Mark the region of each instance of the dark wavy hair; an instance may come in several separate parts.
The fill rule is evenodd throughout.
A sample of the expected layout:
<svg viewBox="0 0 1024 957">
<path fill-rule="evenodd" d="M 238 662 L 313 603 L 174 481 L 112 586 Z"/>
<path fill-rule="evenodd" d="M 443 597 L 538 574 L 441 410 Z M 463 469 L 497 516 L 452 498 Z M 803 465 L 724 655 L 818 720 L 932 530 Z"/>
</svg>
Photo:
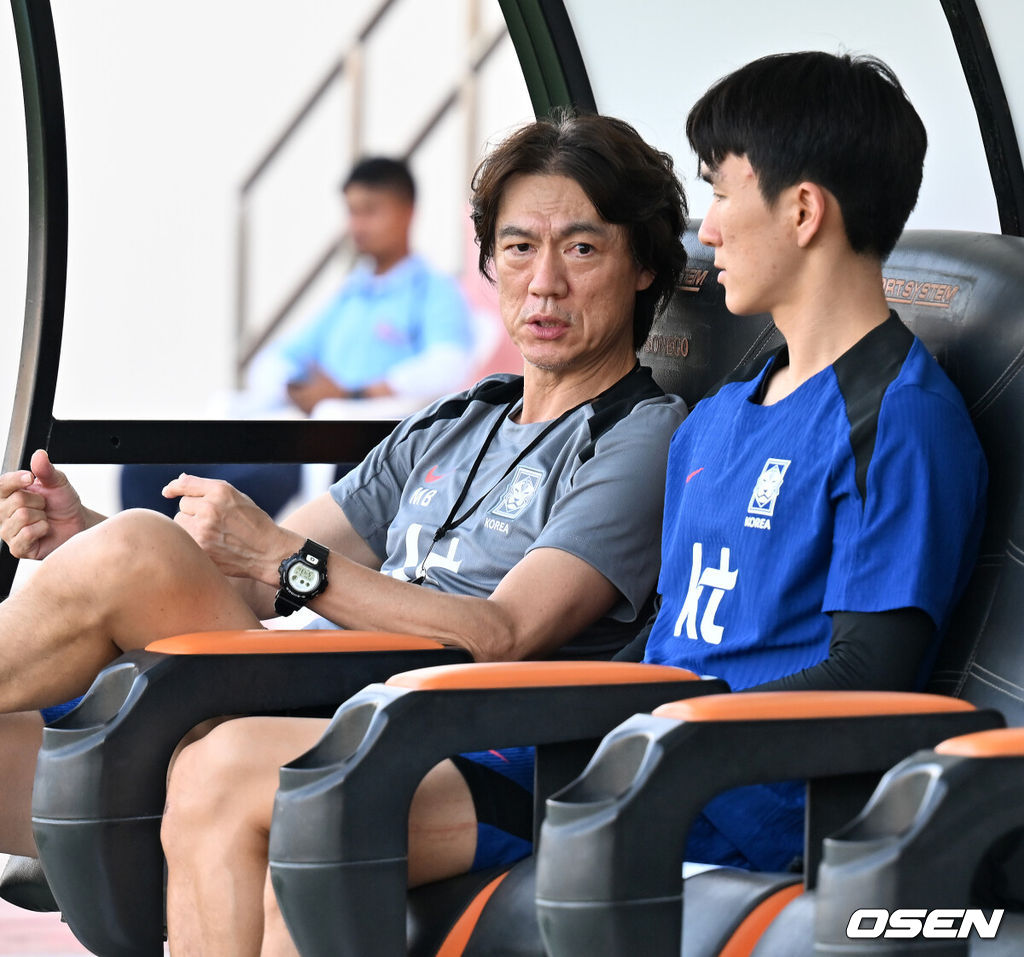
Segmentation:
<svg viewBox="0 0 1024 957">
<path fill-rule="evenodd" d="M 770 206 L 786 188 L 806 179 L 828 189 L 839 202 L 849 243 L 855 252 L 870 252 L 884 259 L 892 250 L 918 198 L 927 143 L 926 129 L 892 70 L 877 58 L 810 51 L 773 55 L 758 59 L 716 82 L 691 109 L 685 126 L 688 138 L 700 161 L 713 170 L 729 155 L 745 156 L 756 174 L 762 196 Z"/>
<path fill-rule="evenodd" d="M 473 179 L 472 215 L 479 251 L 479 269 L 492 282 L 489 268 L 494 256 L 496 221 L 504 189 L 511 178 L 521 174 L 560 175 L 577 182 L 604 221 L 624 226 L 635 261 L 655 275 L 650 287 L 636 293 L 633 329 L 634 348 L 638 350 L 646 340 L 658 309 L 664 308 L 680 280 L 687 259 L 681 238 L 686 226 L 687 210 L 686 198 L 669 155 L 648 145 L 631 125 L 621 120 L 596 114 L 561 111 L 517 130 L 490 152 L 477 169 Z"/>
</svg>

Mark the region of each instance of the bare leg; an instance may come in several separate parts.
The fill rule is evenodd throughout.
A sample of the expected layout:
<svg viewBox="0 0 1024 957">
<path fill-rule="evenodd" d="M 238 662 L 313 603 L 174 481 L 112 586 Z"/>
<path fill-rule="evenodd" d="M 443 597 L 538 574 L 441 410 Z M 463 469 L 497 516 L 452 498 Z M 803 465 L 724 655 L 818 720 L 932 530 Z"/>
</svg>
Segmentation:
<svg viewBox="0 0 1024 957">
<path fill-rule="evenodd" d="M 199 742 L 184 750 L 173 770 L 162 834 L 168 865 L 168 939 L 175 957 L 189 957 L 207 953 L 288 957 L 296 954 L 267 879 L 267 847 L 279 767 L 315 745 L 327 724 L 326 719 L 244 718 L 220 726 Z M 410 813 L 410 882 L 421 883 L 468 871 L 475 853 L 476 822 L 469 790 L 454 765 L 446 761 L 432 769 L 415 793 Z"/>
<path fill-rule="evenodd" d="M 37 855 L 31 829 L 31 805 L 32 789 L 37 756 L 41 744 L 43 721 L 37 711 L 0 715 L 0 852 L 33 857 Z"/>
<path fill-rule="evenodd" d="M 135 509 L 113 517 L 74 537 L 46 558 L 27 585 L 0 605 L 0 712 L 22 711 L 58 703 L 84 692 L 98 672 L 123 651 L 140 648 L 159 638 L 190 631 L 258 627 L 258 620 L 227 579 L 184 531 L 164 515 Z"/>
<path fill-rule="evenodd" d="M 412 887 L 469 872 L 476 851 L 477 822 L 471 794 L 465 780 L 452 762 L 446 760 L 435 766 L 423 780 L 415 792 L 410 810 L 409 829 L 409 883 Z"/>
<path fill-rule="evenodd" d="M 327 726 L 327 719 L 245 718 L 224 723 L 182 751 L 172 769 L 161 835 L 168 864 L 168 941 L 174 957 L 197 957 L 201 955 L 259 955 L 263 936 L 263 888 L 266 880 L 269 830 L 279 768 L 313 746 Z"/>
</svg>

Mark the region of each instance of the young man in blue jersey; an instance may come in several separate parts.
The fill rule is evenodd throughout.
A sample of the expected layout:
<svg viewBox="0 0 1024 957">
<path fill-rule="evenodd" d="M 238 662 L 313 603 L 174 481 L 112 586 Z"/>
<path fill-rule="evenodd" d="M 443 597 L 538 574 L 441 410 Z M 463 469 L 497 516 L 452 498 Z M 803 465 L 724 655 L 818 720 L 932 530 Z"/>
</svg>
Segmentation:
<svg viewBox="0 0 1024 957">
<path fill-rule="evenodd" d="M 728 309 L 737 314 L 771 313 L 786 345 L 773 355 L 761 356 L 700 402 L 673 438 L 670 452 L 659 588 L 663 601 L 646 643 L 645 661 L 673 664 L 726 679 L 734 691 L 789 689 L 913 689 L 919 687 L 974 560 L 983 520 L 986 465 L 962 399 L 937 364 L 886 303 L 881 268 L 917 199 L 926 147 L 925 128 L 890 69 L 875 59 L 812 52 L 772 56 L 756 61 L 714 84 L 690 112 L 686 132 L 714 196 L 698 236 L 713 249 Z M 686 859 L 765 869 L 784 869 L 802 847 L 802 784 L 794 782 L 732 791 L 710 804 L 689 837 Z"/>
</svg>

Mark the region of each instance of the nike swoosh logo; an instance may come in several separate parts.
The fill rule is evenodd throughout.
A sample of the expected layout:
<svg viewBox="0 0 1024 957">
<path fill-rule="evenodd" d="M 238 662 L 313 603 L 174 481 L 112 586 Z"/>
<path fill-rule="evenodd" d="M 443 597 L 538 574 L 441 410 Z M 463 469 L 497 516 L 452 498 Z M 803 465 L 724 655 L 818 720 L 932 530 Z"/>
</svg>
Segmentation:
<svg viewBox="0 0 1024 957">
<path fill-rule="evenodd" d="M 445 476 L 436 472 L 436 466 L 433 466 L 425 476 L 425 480 L 428 484 L 442 479 Z"/>
<path fill-rule="evenodd" d="M 702 467 L 692 472 L 687 476 L 684 484 L 688 483 L 692 479 L 697 475 L 705 469 Z"/>
</svg>

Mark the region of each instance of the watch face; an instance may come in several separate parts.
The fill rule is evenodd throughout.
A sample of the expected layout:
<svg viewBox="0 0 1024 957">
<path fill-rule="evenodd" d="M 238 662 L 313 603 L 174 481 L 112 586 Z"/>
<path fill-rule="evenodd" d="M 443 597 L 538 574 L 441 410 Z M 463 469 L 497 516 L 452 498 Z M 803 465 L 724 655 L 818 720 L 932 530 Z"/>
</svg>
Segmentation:
<svg viewBox="0 0 1024 957">
<path fill-rule="evenodd" d="M 296 562 L 287 569 L 287 581 L 290 588 L 301 594 L 306 594 L 315 590 L 321 581 L 321 572 L 312 568 L 300 562 Z"/>
</svg>

